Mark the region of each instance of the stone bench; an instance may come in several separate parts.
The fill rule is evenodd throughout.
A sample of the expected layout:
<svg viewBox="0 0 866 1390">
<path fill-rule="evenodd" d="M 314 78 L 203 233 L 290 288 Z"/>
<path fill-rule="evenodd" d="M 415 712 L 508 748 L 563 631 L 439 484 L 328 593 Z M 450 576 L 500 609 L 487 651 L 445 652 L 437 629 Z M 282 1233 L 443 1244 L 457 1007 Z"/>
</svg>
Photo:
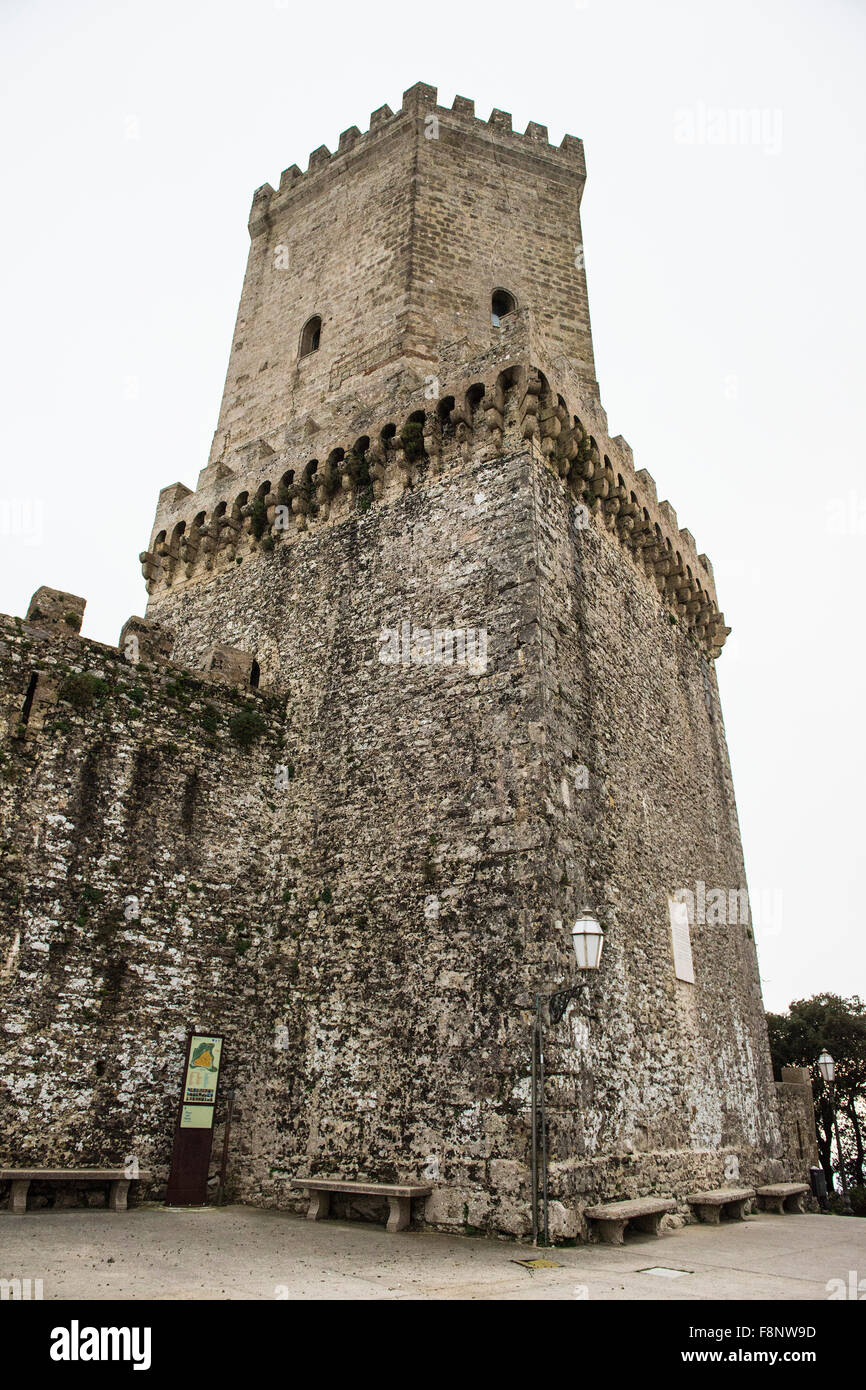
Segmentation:
<svg viewBox="0 0 866 1390">
<path fill-rule="evenodd" d="M 627 1225 L 631 1222 L 641 1231 L 655 1236 L 659 1235 L 659 1225 L 663 1215 L 676 1210 L 676 1203 L 673 1199 L 657 1198 L 641 1198 L 609 1203 L 587 1208 L 583 1214 L 590 1222 L 597 1223 L 600 1236 L 604 1242 L 615 1245 L 624 1245 L 624 1232 Z"/>
<path fill-rule="evenodd" d="M 404 1230 L 409 1226 L 412 1199 L 430 1196 L 433 1190 L 432 1186 L 412 1184 L 390 1184 L 371 1182 L 357 1182 L 323 1178 L 293 1180 L 292 1186 L 306 1191 L 310 1199 L 307 1220 L 320 1220 L 329 1214 L 331 1194 L 347 1194 L 388 1198 L 389 1214 L 385 1229 L 391 1234 Z"/>
<path fill-rule="evenodd" d="M 779 1183 L 757 1188 L 758 1205 L 761 1210 L 781 1214 L 786 1213 L 803 1213 L 803 1198 L 811 1190 L 807 1184 L 795 1183 Z"/>
<path fill-rule="evenodd" d="M 80 1169 L 0 1168 L 0 1181 L 9 1181 L 11 1185 L 8 1210 L 15 1214 L 24 1214 L 27 1209 L 27 1197 L 30 1183 L 34 1181 L 73 1185 L 84 1182 L 93 1182 L 108 1185 L 108 1209 L 118 1212 L 127 1210 L 127 1194 L 132 1181 L 149 1182 L 151 1177 L 150 1172 L 140 1171 L 132 1178 L 126 1169 Z"/>
<path fill-rule="evenodd" d="M 715 1190 L 692 1193 L 685 1196 L 685 1201 L 694 1209 L 699 1221 L 709 1224 L 719 1224 L 721 1217 L 732 1220 L 743 1220 L 746 1203 L 754 1199 L 756 1195 L 755 1188 L 724 1188 Z"/>
</svg>

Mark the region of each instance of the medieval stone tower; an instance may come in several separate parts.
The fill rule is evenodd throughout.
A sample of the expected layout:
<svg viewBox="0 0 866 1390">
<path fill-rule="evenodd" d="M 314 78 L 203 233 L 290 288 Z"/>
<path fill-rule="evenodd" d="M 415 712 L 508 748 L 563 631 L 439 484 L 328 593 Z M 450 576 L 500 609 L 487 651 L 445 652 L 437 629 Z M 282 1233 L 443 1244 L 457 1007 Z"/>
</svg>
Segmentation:
<svg viewBox="0 0 866 1390">
<path fill-rule="evenodd" d="M 214 446 L 196 487 L 164 487 L 143 565 L 149 609 L 124 629 L 119 651 L 79 639 L 81 600 L 41 590 L 24 625 L 7 621 L 7 917 L 3 924 L 10 1052 L 2 1096 L 11 1156 L 110 1160 L 134 1152 L 164 1183 L 184 1031 L 191 1025 L 221 1031 L 239 1106 L 230 1161 L 231 1190 L 239 1200 L 293 1205 L 288 1178 L 316 1174 L 432 1181 L 434 1192 L 416 1217 L 441 1226 L 524 1234 L 529 1229 L 529 1021 L 532 996 L 577 985 L 568 927 L 591 904 L 606 927 L 603 960 L 548 1031 L 547 1066 L 552 1234 L 586 1235 L 583 1209 L 593 1201 L 717 1185 L 735 1169 L 748 1180 L 790 1172 L 799 1160 L 782 1142 L 751 928 L 739 913 L 707 913 L 674 957 L 669 899 L 700 884 L 744 894 L 745 876 L 714 666 L 727 634 L 708 562 L 620 437 L 610 438 L 595 379 L 579 212 L 586 167 L 578 139 L 552 148 L 542 125 L 516 133 L 506 112 L 480 121 L 465 98 L 440 108 L 435 89 L 419 84 L 369 122 L 254 194 L 250 252 Z"/>
</svg>

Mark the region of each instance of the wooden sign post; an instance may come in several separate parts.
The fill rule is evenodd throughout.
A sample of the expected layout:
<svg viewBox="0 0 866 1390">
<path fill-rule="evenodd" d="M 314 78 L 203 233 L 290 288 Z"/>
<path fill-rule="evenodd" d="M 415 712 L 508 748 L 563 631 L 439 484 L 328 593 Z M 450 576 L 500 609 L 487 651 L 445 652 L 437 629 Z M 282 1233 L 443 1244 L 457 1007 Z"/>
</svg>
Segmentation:
<svg viewBox="0 0 866 1390">
<path fill-rule="evenodd" d="M 218 1094 L 223 1042 L 222 1035 L 190 1033 L 187 1037 L 180 1101 L 176 1119 L 172 1159 L 166 1195 L 166 1205 L 205 1205 L 207 1201 L 207 1186 L 211 1155 L 215 1109 Z"/>
</svg>

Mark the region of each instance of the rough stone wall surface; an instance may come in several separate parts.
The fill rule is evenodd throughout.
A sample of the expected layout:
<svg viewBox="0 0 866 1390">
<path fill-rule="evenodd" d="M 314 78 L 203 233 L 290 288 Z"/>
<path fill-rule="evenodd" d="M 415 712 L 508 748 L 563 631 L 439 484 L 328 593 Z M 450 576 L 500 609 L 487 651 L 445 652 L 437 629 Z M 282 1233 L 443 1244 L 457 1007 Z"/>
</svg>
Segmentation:
<svg viewBox="0 0 866 1390">
<path fill-rule="evenodd" d="M 195 662 L 218 631 L 260 655 L 263 673 L 273 672 L 287 696 L 286 753 L 294 772 L 285 799 L 287 862 L 283 888 L 297 903 L 297 983 L 288 982 L 276 1026 L 285 1030 L 285 1048 L 265 1070 L 253 1170 L 241 1190 L 253 1200 L 286 1200 L 286 1178 L 310 1164 L 318 1171 L 416 1178 L 432 1165 L 443 1188 L 428 1219 L 509 1228 L 521 1221 L 510 1191 L 490 1194 L 489 1163 L 525 1171 L 528 1128 L 524 1079 L 529 1067 L 526 1027 L 516 1003 L 523 984 L 522 950 L 533 894 L 526 847 L 534 839 L 531 771 L 538 758 L 522 709 L 533 685 L 523 643 L 531 634 L 531 533 L 526 512 L 527 458 L 523 450 L 487 461 L 481 452 L 451 474 L 322 529 L 193 584 L 173 586 L 150 610 L 177 628 L 181 660 Z M 382 663 L 378 638 L 384 628 L 402 633 L 405 622 L 414 630 L 484 630 L 488 643 L 486 669 L 478 673 L 465 664 Z"/>
<path fill-rule="evenodd" d="M 567 358 L 596 395 L 579 211 L 585 172 L 581 143 L 568 137 L 561 148 L 551 147 L 541 126 L 519 136 L 502 112 L 482 122 L 459 97 L 453 110 L 438 106 L 436 89 L 419 83 L 405 94 L 401 111 L 374 113 L 368 133 L 345 132 L 337 152 L 315 151 L 303 176 L 295 165 L 284 173 L 277 191 L 266 185 L 256 193 L 250 221 L 251 243 L 211 464 L 264 439 L 277 450 L 281 428 L 301 420 L 312 434 L 369 403 L 380 403 L 397 381 L 439 375 L 456 355 L 464 363 L 498 340 L 500 331 L 491 324 L 491 295 L 496 288 L 506 288 L 520 304 L 534 303 L 540 324 L 556 355 Z M 300 356 L 301 329 L 314 314 L 323 320 L 319 350 Z"/>
<path fill-rule="evenodd" d="M 454 458 L 441 477 L 197 583 L 170 589 L 150 615 L 179 632 L 174 659 L 194 667 L 219 636 L 280 674 L 280 700 L 267 690 L 243 696 L 267 713 L 269 737 L 243 752 L 228 739 L 224 687 L 166 666 L 128 666 L 114 650 L 32 631 L 9 624 L 9 819 L 35 882 L 5 947 L 15 983 L 9 1105 L 37 1096 L 11 1129 L 21 1161 L 43 1151 L 37 1122 L 63 1094 L 77 1097 L 52 1139 L 55 1160 L 108 1161 L 107 1141 L 165 1174 L 183 1030 L 193 1020 L 225 1032 L 240 1108 L 231 1165 L 233 1192 L 245 1200 L 293 1204 L 287 1179 L 313 1171 L 385 1179 L 437 1174 L 426 1221 L 520 1234 L 528 1229 L 529 1033 L 532 994 L 576 982 L 564 923 L 587 897 L 610 905 L 603 969 L 548 1035 L 552 1227 L 557 1236 L 585 1234 L 580 1211 L 594 1200 L 721 1182 L 732 1157 L 744 1179 L 781 1171 L 752 944 L 743 926 L 695 936 L 696 985 L 675 982 L 667 922 L 667 893 L 690 875 L 739 883 L 743 875 L 713 685 L 707 693 L 695 637 L 675 630 L 654 588 L 598 524 L 574 529 L 573 500 L 540 455 L 527 446 Z M 487 633 L 486 666 L 382 663 L 381 631 L 419 631 L 468 628 Z M 33 668 L 62 683 L 64 666 L 91 669 L 111 690 L 82 712 L 60 698 L 31 742 L 12 737 Z M 63 1064 L 48 1063 L 40 1043 L 49 1018 Z M 140 923 L 117 918 L 130 894 L 144 903 Z M 52 947 L 64 973 L 44 972 L 38 947 Z M 574 787 L 574 765 L 588 767 L 589 787 Z M 218 712 L 218 730 L 204 730 L 205 705 Z"/>
<path fill-rule="evenodd" d="M 585 996 L 552 1034 L 548 1060 L 553 1119 L 550 1150 L 566 1194 L 582 1181 L 580 1156 L 631 1154 L 637 1171 L 646 1152 L 666 1149 L 737 1155 L 740 1176 L 764 1177 L 767 1160 L 781 1153 L 753 932 L 749 920 L 691 926 L 695 983 L 676 978 L 668 909 L 668 897 L 699 882 L 745 892 L 746 882 L 715 673 L 700 645 L 658 601 L 657 591 L 604 529 L 590 526 L 548 470 L 535 471 L 539 582 L 538 615 L 544 700 L 544 771 L 548 832 L 543 920 L 572 920 L 583 903 L 610 905 L 604 968 L 588 980 Z"/>
<path fill-rule="evenodd" d="M 424 341 L 436 345 L 442 362 L 456 348 L 465 363 L 497 337 L 498 329 L 491 325 L 491 292 L 500 287 L 513 294 L 519 306 L 532 304 L 540 334 L 548 344 L 553 360 L 568 360 L 589 393 L 597 395 L 579 209 L 585 180 L 584 163 L 536 141 L 504 139 L 482 121 L 466 126 L 459 116 L 442 112 L 437 121 L 437 138 L 428 140 L 419 129 L 417 195 L 413 232 L 415 275 L 413 285 Z"/>
<path fill-rule="evenodd" d="M 511 853 L 509 893 L 524 935 L 509 982 L 516 1017 L 501 1024 L 525 1060 L 528 1015 L 517 1016 L 531 993 L 574 982 L 570 948 L 562 927 L 585 901 L 610 904 L 612 923 L 604 969 L 551 1035 L 548 1060 L 553 1194 L 564 1204 L 560 1232 L 574 1234 L 587 1193 L 627 1196 L 656 1189 L 662 1175 L 680 1191 L 739 1172 L 743 1179 L 773 1178 L 784 1164 L 750 922 L 738 920 L 694 927 L 695 984 L 675 979 L 667 897 L 698 882 L 745 893 L 745 875 L 714 671 L 685 613 L 659 602 L 659 588 L 594 512 L 592 517 L 534 442 L 514 452 L 519 392 L 503 404 L 504 446 L 498 448 L 475 429 L 468 455 L 443 442 L 439 477 L 418 476 L 409 492 L 396 480 L 365 518 L 339 521 L 339 512 L 277 546 L 278 569 L 247 560 L 153 592 L 149 611 L 183 634 L 182 658 L 194 663 L 219 629 L 259 656 L 290 695 L 289 709 L 306 699 L 314 710 L 335 706 L 321 687 L 334 679 L 330 653 L 346 620 L 372 653 L 377 626 L 484 624 L 492 667 L 522 691 L 516 716 L 484 775 L 513 799 L 506 754 L 525 746 L 527 805 L 492 832 L 499 815 L 490 804 L 488 832 L 499 852 Z M 446 1219 L 462 1206 L 492 1222 L 489 1186 L 513 1198 L 511 1218 L 525 1201 L 526 1155 L 515 1146 L 487 1157 L 497 1177 L 476 1167 L 451 1189 L 441 1151 L 432 1151 L 445 1182 L 429 1204 L 430 1217 Z M 413 707 L 424 712 L 424 749 L 449 719 L 434 677 Z M 352 690 L 369 734 L 390 708 L 345 670 L 336 683 Z M 402 720 L 379 732 L 393 747 L 388 784 L 411 757 Z M 490 610 L 492 577 L 521 601 L 508 621 Z M 338 558 L 351 535 L 363 560 L 363 581 Z M 498 729 L 489 722 L 471 734 L 476 756 Z M 465 574 L 489 579 L 463 604 Z M 320 676 L 302 664 L 308 652 L 318 653 Z M 528 1079 L 525 1070 L 513 1074 L 525 1102 Z"/>
<path fill-rule="evenodd" d="M 808 1180 L 809 1167 L 821 1165 L 816 1134 L 813 1091 L 809 1068 L 782 1067 L 782 1080 L 776 1083 L 782 1138 L 788 1166 L 793 1175 Z"/>
<path fill-rule="evenodd" d="M 282 727 L 282 709 L 266 696 L 231 692 L 163 664 L 129 664 L 117 649 L 4 618 L 0 638 L 2 684 L 0 785 L 2 928 L 0 1129 L 4 1164 L 116 1165 L 132 1154 L 163 1179 L 170 1150 L 185 1032 L 193 1024 L 247 1034 L 258 983 L 244 962 L 254 924 L 272 923 L 270 882 L 261 870 L 262 847 L 273 843 L 271 772 Z M 263 723 L 256 744 L 244 748 L 228 733 L 231 722 L 251 708 Z M 228 1051 L 229 1080 L 242 1057 L 236 1046 Z M 26 703 L 35 673 L 43 698 Z"/>
<path fill-rule="evenodd" d="M 344 409 L 358 377 L 363 381 L 400 355 L 406 332 L 411 243 L 406 234 L 411 221 L 414 127 L 407 120 L 383 128 L 372 145 L 345 156 L 275 199 L 268 221 L 252 238 L 218 426 L 214 458 L 268 434 L 291 419 L 309 416 L 318 423 L 337 400 Z M 301 332 L 314 314 L 323 319 L 320 350 L 299 358 Z"/>
<path fill-rule="evenodd" d="M 552 1233 L 586 1237 L 585 1206 L 659 1191 L 679 1198 L 695 1187 L 799 1175 L 799 1155 L 780 1125 L 749 918 L 692 923 L 693 983 L 676 977 L 668 899 L 700 883 L 736 896 L 746 885 L 713 661 L 726 638 L 709 564 L 620 437 L 611 441 L 594 385 L 582 266 L 571 254 L 584 167 L 578 141 L 552 151 L 540 126 L 516 136 L 503 112 L 479 123 L 465 101 L 446 114 L 421 87 L 340 144 L 254 198 L 250 260 L 218 437 L 195 494 L 181 484 L 163 490 L 144 567 L 148 616 L 125 624 L 119 650 L 79 639 L 82 599 L 40 590 L 27 622 L 2 620 L 2 831 L 3 1155 L 6 1162 L 111 1163 L 133 1153 L 165 1183 L 185 1031 L 193 1025 L 226 1033 L 227 1082 L 238 1090 L 229 1179 L 236 1198 L 299 1207 L 288 1180 L 313 1173 L 434 1182 L 423 1218 L 435 1226 L 523 1234 L 529 1229 L 530 1033 L 535 993 L 575 990 L 546 1039 Z M 584 904 L 597 909 L 607 932 L 600 971 L 578 981 L 567 928 Z M 343 323 L 305 366 L 294 361 L 302 321 L 316 311 Z M 489 324 L 489 295 L 503 264 L 520 305 L 499 330 Z M 291 242 L 283 281 L 269 279 L 280 236 Z M 431 102 L 441 118 L 435 140 L 425 134 Z M 499 237 L 478 247 L 476 229 L 496 226 Z"/>
</svg>

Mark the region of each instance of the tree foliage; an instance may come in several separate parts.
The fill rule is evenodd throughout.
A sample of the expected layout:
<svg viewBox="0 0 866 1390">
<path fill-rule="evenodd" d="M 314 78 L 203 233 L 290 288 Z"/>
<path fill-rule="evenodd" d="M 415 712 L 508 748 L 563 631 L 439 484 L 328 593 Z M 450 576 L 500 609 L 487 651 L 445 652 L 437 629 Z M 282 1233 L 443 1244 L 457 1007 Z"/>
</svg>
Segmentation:
<svg viewBox="0 0 866 1390">
<path fill-rule="evenodd" d="M 812 1077 L 819 1153 L 830 1191 L 834 1191 L 833 1172 L 836 1158 L 834 1146 L 833 1117 L 829 1086 L 822 1080 L 817 1065 L 818 1055 L 826 1049 L 835 1061 L 835 1101 L 847 1181 L 850 1187 L 866 1188 L 866 1169 L 864 1149 L 864 1129 L 866 1125 L 866 1004 L 856 995 L 846 998 L 835 994 L 823 993 L 791 1002 L 787 1014 L 767 1014 L 771 1050 L 774 1067 L 778 1071 L 784 1066 L 808 1067 Z"/>
</svg>

